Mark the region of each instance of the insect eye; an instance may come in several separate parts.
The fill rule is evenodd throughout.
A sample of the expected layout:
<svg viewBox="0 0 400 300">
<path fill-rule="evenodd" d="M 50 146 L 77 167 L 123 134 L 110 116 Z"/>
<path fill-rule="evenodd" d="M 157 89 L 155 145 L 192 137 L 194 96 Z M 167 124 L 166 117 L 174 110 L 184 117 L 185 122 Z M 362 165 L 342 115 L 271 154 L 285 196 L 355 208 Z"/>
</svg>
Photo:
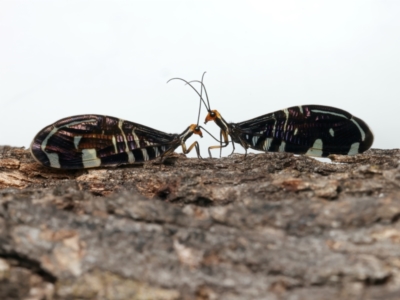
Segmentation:
<svg viewBox="0 0 400 300">
<path fill-rule="evenodd" d="M 198 127 L 197 125 L 195 128 L 195 131 L 199 131 L 200 129 L 199 125 Z"/>
<path fill-rule="evenodd" d="M 216 116 L 215 115 L 215 112 L 212 112 L 211 110 L 210 115 L 212 117 Z"/>
</svg>

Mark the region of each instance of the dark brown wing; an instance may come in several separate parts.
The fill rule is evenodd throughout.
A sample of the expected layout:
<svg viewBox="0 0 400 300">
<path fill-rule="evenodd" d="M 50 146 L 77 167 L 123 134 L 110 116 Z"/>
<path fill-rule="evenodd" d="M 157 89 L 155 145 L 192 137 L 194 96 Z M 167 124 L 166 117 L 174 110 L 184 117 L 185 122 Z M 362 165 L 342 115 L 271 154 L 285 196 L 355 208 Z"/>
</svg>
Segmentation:
<svg viewBox="0 0 400 300">
<path fill-rule="evenodd" d="M 337 154 L 354 155 L 365 151 L 370 148 L 373 142 L 373 136 L 372 132 L 366 123 L 362 120 L 341 109 L 326 106 L 316 105 L 305 105 L 291 107 L 258 117 L 250 120 L 235 124 L 231 124 L 233 127 L 232 134 L 234 140 L 242 140 L 251 148 L 258 150 L 277 152 L 289 152 L 297 154 L 305 154 L 313 156 L 327 156 L 330 154 Z"/>
<path fill-rule="evenodd" d="M 86 168 L 109 165 L 118 165 L 138 162 L 154 158 L 160 156 L 163 152 L 161 145 L 165 145 L 172 141 L 173 135 L 166 133 L 135 123 L 108 116 L 94 115 L 80 115 L 62 119 L 42 129 L 35 137 L 31 145 L 31 151 L 35 159 L 46 166 L 57 168 L 72 169 Z M 149 148 L 150 153 L 146 153 Z"/>
</svg>

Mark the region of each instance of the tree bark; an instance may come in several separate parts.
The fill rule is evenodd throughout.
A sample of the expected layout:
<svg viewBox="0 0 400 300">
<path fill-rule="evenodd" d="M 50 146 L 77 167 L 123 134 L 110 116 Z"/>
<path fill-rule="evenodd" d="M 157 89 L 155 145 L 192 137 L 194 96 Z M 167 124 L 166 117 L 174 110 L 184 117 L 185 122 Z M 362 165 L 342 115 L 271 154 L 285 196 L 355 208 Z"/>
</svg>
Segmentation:
<svg viewBox="0 0 400 300">
<path fill-rule="evenodd" d="M 331 156 L 333 163 L 321 162 L 309 157 L 278 153 L 239 155 L 218 159 L 190 159 L 177 154 L 165 160 L 115 168 L 68 171 L 47 168 L 34 161 L 26 149 L 3 146 L 0 150 L 0 299 L 308 299 L 400 299 L 400 150 L 370 150 L 358 156 Z"/>
</svg>

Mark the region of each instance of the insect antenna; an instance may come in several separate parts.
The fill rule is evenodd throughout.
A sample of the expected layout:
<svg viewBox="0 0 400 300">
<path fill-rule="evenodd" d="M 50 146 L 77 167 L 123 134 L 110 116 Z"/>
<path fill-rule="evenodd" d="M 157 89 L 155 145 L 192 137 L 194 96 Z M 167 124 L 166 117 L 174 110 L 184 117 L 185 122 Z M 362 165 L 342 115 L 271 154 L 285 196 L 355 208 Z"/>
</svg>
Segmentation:
<svg viewBox="0 0 400 300">
<path fill-rule="evenodd" d="M 208 131 L 203 127 L 201 126 L 198 127 L 203 130 L 209 134 L 213 139 L 220 143 L 222 141 L 220 140 L 219 140 L 215 137 Z"/>
<path fill-rule="evenodd" d="M 202 96 L 190 83 L 190 82 L 187 81 L 181 78 L 172 78 L 166 82 L 168 83 L 173 80 L 180 80 L 184 82 L 192 88 L 200 97 L 202 102 L 203 102 L 207 109 L 207 110 L 211 109 L 207 105 Z M 208 98 L 207 92 L 203 84 L 201 85 L 203 86 L 205 90 L 206 96 Z M 199 82 L 201 81 L 196 81 Z"/>
<path fill-rule="evenodd" d="M 207 91 L 203 82 L 204 81 L 204 77 L 206 73 L 205 71 L 202 76 L 201 83 L 201 91 L 204 88 L 207 100 L 208 106 L 208 110 L 211 110 L 210 103 L 209 105 L 209 100 L 208 96 Z"/>
<path fill-rule="evenodd" d="M 198 117 L 197 126 L 199 126 L 200 117 L 201 107 L 202 104 L 201 101 L 199 103 L 199 110 Z M 200 96 L 200 100 L 202 99 L 203 86 L 201 86 Z M 202 82 L 203 80 L 204 76 L 206 72 L 204 72 L 202 76 Z"/>
<path fill-rule="evenodd" d="M 203 73 L 202 81 L 194 80 L 193 80 L 188 83 L 197 82 L 201 84 L 201 88 L 203 89 L 204 87 L 205 92 L 208 105 L 208 106 L 206 105 L 204 101 L 203 102 L 205 105 L 208 111 L 212 110 L 211 109 L 209 102 L 208 94 L 205 86 L 203 82 L 203 78 L 205 73 Z"/>
</svg>

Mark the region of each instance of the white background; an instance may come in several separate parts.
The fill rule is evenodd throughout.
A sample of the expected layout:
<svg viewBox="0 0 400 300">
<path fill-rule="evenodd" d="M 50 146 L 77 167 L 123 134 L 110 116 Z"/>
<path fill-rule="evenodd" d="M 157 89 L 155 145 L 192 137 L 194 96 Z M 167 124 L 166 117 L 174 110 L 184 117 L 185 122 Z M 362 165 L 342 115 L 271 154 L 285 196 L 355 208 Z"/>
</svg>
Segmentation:
<svg viewBox="0 0 400 300">
<path fill-rule="evenodd" d="M 181 77 L 189 80 L 200 79 L 203 72 L 207 71 L 205 82 L 210 98 L 211 108 L 219 110 L 227 121 L 238 122 L 291 106 L 303 104 L 317 104 L 334 106 L 344 109 L 365 120 L 373 129 L 375 136 L 374 148 L 398 148 L 400 143 L 399 125 L 400 117 L 400 1 L 199 1 L 0 1 L 0 145 L 28 146 L 35 134 L 45 126 L 67 116 L 90 113 L 110 115 L 146 125 L 170 133 L 181 133 L 189 124 L 196 123 L 198 111 L 198 97 L 189 87 L 178 81 L 166 83 L 171 77 Z M 200 140 L 202 155 L 206 156 L 207 147 L 217 143 L 207 137 L 200 139 L 196 137 L 188 141 Z M 205 127 L 219 137 L 219 131 L 215 124 L 209 123 Z M 207 113 L 203 110 L 201 116 L 202 124 Z M 230 154 L 231 147 L 222 154 Z"/>
</svg>

